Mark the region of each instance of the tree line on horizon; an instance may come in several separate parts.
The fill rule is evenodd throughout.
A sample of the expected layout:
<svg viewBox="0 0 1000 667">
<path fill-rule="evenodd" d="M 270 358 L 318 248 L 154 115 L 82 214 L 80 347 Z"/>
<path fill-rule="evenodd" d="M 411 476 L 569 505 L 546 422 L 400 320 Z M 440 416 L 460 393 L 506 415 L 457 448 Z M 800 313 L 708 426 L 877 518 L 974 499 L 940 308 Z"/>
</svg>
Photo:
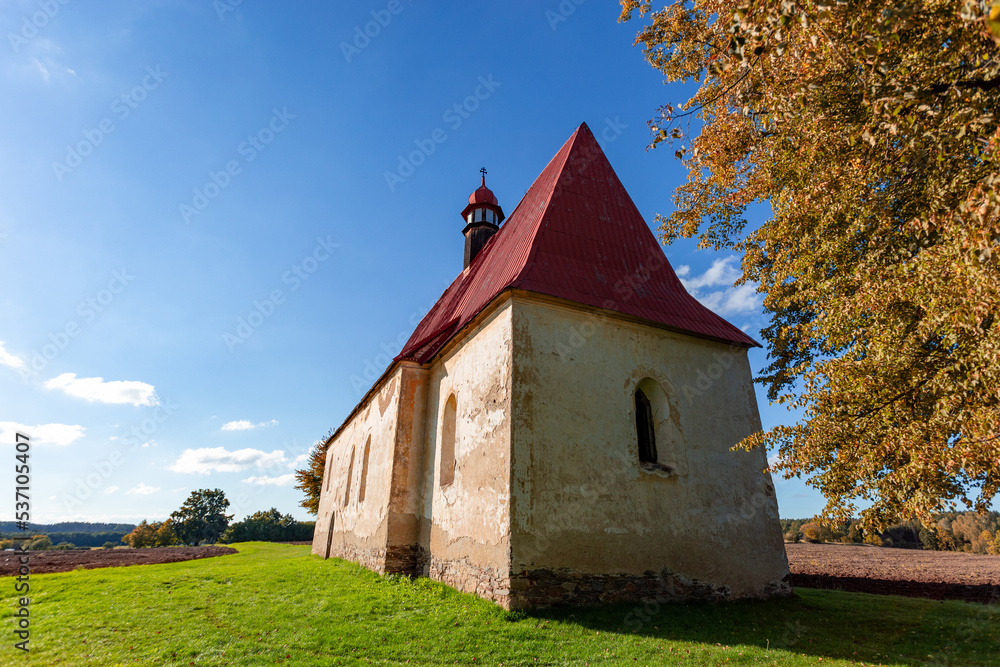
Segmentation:
<svg viewBox="0 0 1000 667">
<path fill-rule="evenodd" d="M 28 550 L 70 549 L 82 547 L 97 547 L 112 548 L 123 543 L 133 548 L 160 547 L 180 545 L 198 546 L 202 544 L 227 543 L 250 541 L 311 541 L 315 522 L 302 522 L 287 514 L 283 515 L 275 508 L 256 512 L 240 522 L 230 524 L 233 515 L 224 514 L 230 503 L 221 489 L 201 489 L 192 492 L 184 504 L 167 519 L 160 522 L 141 521 L 138 525 L 130 524 L 131 530 L 127 533 L 122 531 L 46 533 L 32 530 L 30 535 L 19 533 L 0 540 L 0 550 L 23 544 Z M 71 542 L 69 536 L 75 537 L 77 541 Z"/>
<path fill-rule="evenodd" d="M 1000 512 L 993 511 L 986 513 L 953 511 L 937 514 L 927 523 L 915 518 L 893 524 L 881 531 L 866 531 L 859 519 L 830 524 L 814 519 L 781 519 L 781 527 L 784 539 L 789 542 L 807 541 L 812 543 L 837 542 L 847 544 L 869 544 L 877 546 L 1000 555 Z"/>
<path fill-rule="evenodd" d="M 57 533 L 85 533 L 114 532 L 128 533 L 137 526 L 133 523 L 115 523 L 93 522 L 74 521 L 72 522 L 61 522 L 49 524 L 28 523 L 27 530 L 31 532 L 48 534 Z M 23 533 L 17 526 L 17 522 L 11 521 L 0 521 L 0 535 L 8 537 Z"/>
</svg>

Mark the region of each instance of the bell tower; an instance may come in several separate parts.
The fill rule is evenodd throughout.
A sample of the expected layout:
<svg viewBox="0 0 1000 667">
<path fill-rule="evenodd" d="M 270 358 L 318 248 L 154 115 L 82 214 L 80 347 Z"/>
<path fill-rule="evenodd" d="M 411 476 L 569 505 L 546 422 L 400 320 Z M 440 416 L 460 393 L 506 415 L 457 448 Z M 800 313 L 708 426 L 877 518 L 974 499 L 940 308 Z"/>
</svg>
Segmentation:
<svg viewBox="0 0 1000 667">
<path fill-rule="evenodd" d="M 468 268 L 476 256 L 491 237 L 499 230 L 499 226 L 505 216 L 493 192 L 485 185 L 486 168 L 481 168 L 482 180 L 481 186 L 469 197 L 469 203 L 461 214 L 466 225 L 463 231 L 465 239 L 464 268 Z"/>
</svg>

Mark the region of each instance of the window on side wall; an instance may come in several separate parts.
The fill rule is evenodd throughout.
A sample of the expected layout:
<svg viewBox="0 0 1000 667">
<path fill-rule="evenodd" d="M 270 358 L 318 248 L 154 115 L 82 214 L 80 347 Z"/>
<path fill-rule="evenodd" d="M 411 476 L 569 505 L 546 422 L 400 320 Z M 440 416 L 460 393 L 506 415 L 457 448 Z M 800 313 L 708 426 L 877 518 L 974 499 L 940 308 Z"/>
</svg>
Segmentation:
<svg viewBox="0 0 1000 667">
<path fill-rule="evenodd" d="M 644 470 L 671 473 L 676 471 L 676 448 L 680 435 L 671 414 L 671 402 L 658 381 L 647 377 L 638 383 L 634 393 L 635 421 L 638 455 L 640 465 Z"/>
<path fill-rule="evenodd" d="M 457 402 L 454 394 L 451 394 L 446 402 L 442 416 L 441 447 L 439 482 L 442 487 L 449 485 L 454 481 L 456 462 L 455 453 L 457 410 Z"/>
<path fill-rule="evenodd" d="M 639 459 L 642 464 L 657 464 L 657 456 L 653 410 L 650 401 L 641 389 L 637 389 L 635 393 L 636 426 L 638 442 Z"/>
<path fill-rule="evenodd" d="M 346 507 L 349 503 L 354 461 L 355 449 L 352 448 L 348 470 L 347 469 L 346 487 L 343 500 L 343 505 Z"/>
<path fill-rule="evenodd" d="M 366 441 L 363 453 L 361 474 L 361 478 L 359 487 L 358 502 L 363 503 L 365 499 L 368 472 L 371 441 L 370 434 Z"/>
</svg>

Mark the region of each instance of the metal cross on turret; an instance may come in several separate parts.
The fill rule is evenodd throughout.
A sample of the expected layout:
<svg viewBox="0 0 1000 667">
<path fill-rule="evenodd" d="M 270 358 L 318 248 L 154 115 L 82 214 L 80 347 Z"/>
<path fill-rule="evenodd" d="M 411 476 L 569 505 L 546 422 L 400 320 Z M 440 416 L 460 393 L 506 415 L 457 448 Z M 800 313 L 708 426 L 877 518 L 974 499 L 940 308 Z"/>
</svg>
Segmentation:
<svg viewBox="0 0 1000 667">
<path fill-rule="evenodd" d="M 485 182 L 486 168 L 482 167 L 480 171 L 482 175 L 482 185 L 470 196 L 468 206 L 461 212 L 466 225 L 462 232 L 466 238 L 464 260 L 464 267 L 467 268 L 485 244 L 499 229 L 499 224 L 504 220 L 504 214 L 493 192 L 486 187 Z"/>
</svg>

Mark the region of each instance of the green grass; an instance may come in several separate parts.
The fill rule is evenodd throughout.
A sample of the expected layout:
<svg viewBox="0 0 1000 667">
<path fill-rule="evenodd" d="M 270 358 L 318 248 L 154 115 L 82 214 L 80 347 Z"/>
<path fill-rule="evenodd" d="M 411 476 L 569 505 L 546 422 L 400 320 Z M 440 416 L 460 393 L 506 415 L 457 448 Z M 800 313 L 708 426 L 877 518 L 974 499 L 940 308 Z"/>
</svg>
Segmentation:
<svg viewBox="0 0 1000 667">
<path fill-rule="evenodd" d="M 0 664 L 65 665 L 369 665 L 373 664 L 608 665 L 796 665 L 897 664 L 1000 665 L 1000 607 L 803 589 L 792 599 L 724 604 L 623 605 L 596 609 L 566 609 L 528 614 L 507 613 L 489 603 L 425 579 L 381 577 L 348 562 L 311 557 L 309 547 L 246 542 L 236 555 L 172 564 L 103 569 L 32 576 L 31 654 L 26 661 L 12 645 L 13 578 L 0 579 L 4 600 Z"/>
</svg>

